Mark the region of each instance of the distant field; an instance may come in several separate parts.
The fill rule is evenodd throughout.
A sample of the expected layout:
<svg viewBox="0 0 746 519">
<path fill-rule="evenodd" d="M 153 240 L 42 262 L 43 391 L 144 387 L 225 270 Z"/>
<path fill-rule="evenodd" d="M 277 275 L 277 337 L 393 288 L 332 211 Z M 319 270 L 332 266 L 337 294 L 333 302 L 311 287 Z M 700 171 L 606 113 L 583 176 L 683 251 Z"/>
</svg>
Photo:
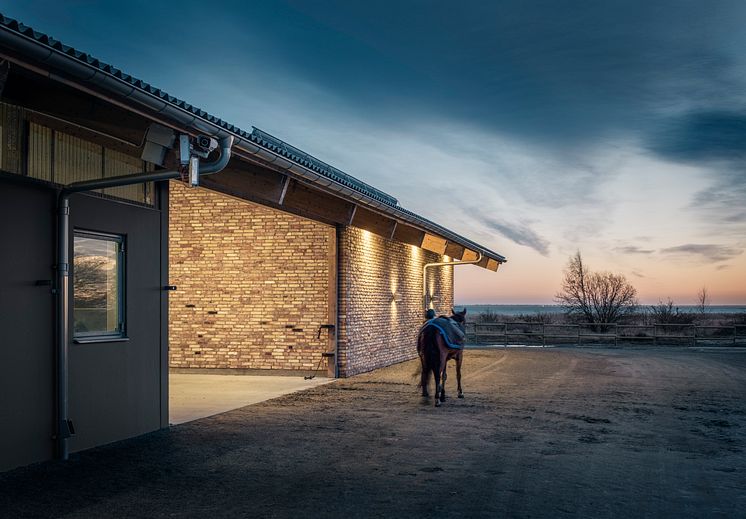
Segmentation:
<svg viewBox="0 0 746 519">
<path fill-rule="evenodd" d="M 563 314 L 563 308 L 557 305 L 511 305 L 499 304 L 469 305 L 457 304 L 457 308 L 466 308 L 470 314 L 475 314 L 492 313 L 509 316 L 540 314 Z M 705 313 L 712 314 L 746 314 L 746 305 L 711 305 L 705 309 Z M 690 305 L 676 305 L 682 313 L 697 313 L 697 307 Z M 642 305 L 641 308 L 645 308 L 649 305 Z"/>
</svg>

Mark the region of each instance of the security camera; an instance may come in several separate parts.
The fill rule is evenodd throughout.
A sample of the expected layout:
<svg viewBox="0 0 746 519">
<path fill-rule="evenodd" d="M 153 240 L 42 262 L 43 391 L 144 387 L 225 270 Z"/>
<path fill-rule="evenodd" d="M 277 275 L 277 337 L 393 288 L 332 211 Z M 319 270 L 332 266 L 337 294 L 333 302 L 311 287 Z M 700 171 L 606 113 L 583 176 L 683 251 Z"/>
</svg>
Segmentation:
<svg viewBox="0 0 746 519">
<path fill-rule="evenodd" d="M 192 146 L 192 152 L 200 157 L 205 158 L 214 150 L 218 148 L 218 141 L 211 137 L 204 135 L 198 135 L 195 139 Z"/>
</svg>

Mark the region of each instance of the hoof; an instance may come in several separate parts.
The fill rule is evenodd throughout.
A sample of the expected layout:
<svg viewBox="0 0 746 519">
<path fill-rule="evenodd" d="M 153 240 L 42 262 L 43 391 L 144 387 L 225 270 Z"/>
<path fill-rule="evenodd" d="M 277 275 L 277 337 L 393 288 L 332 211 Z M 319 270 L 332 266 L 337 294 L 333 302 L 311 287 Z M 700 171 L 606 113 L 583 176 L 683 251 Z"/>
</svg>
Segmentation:
<svg viewBox="0 0 746 519">
<path fill-rule="evenodd" d="M 423 392 L 422 395 L 423 398 L 427 398 L 429 397 L 429 393 L 427 392 Z"/>
<path fill-rule="evenodd" d="M 458 396 L 458 398 L 462 399 L 464 398 L 464 394 L 463 393 L 459 393 Z"/>
<path fill-rule="evenodd" d="M 440 402 L 445 402 L 446 400 L 446 396 L 444 395 L 443 394 L 440 398 Z"/>
<path fill-rule="evenodd" d="M 441 406 L 441 402 L 437 399 L 435 401 L 435 407 L 439 407 Z"/>
</svg>

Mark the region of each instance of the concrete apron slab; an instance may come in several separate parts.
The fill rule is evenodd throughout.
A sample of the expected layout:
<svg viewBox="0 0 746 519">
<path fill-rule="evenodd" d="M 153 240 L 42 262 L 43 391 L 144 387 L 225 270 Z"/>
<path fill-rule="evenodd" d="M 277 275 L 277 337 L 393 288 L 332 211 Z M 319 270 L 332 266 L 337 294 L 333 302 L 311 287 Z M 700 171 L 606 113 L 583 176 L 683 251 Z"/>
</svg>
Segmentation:
<svg viewBox="0 0 746 519">
<path fill-rule="evenodd" d="M 169 424 L 175 425 L 211 416 L 309 388 L 332 382 L 335 379 L 318 377 L 307 381 L 303 377 L 277 376 L 187 374 L 173 374 L 169 374 Z"/>
</svg>

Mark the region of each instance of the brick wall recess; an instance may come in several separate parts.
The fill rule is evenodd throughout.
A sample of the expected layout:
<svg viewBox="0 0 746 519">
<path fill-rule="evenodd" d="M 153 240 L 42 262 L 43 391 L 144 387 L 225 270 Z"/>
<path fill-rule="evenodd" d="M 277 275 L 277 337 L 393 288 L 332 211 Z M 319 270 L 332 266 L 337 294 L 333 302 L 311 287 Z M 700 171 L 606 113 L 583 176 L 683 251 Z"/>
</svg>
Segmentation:
<svg viewBox="0 0 746 519">
<path fill-rule="evenodd" d="M 329 256 L 336 244 L 335 229 L 327 225 L 199 188 L 189 188 L 177 181 L 170 182 L 169 268 L 170 283 L 178 287 L 169 297 L 169 361 L 172 368 L 217 368 L 295 370 L 309 371 L 317 366 L 321 353 L 331 348 L 325 332 L 318 338 L 318 327 L 329 322 L 330 269 L 335 267 Z"/>
</svg>

